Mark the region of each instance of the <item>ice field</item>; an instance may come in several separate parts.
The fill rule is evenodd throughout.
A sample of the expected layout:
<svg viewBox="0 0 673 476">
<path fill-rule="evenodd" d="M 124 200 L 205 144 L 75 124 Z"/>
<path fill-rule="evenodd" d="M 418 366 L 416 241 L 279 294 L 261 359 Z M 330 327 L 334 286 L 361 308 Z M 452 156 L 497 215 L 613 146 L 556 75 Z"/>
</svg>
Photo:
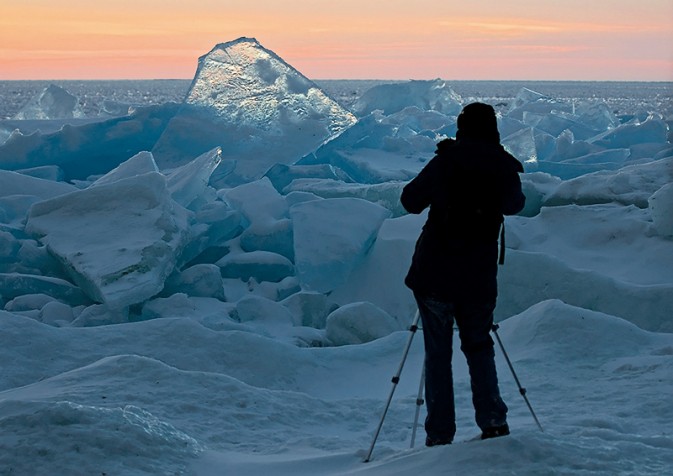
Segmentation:
<svg viewBox="0 0 673 476">
<path fill-rule="evenodd" d="M 673 143 L 673 83 L 618 83 L 395 81 L 312 81 L 253 39 L 244 38 L 219 45 L 200 58 L 194 81 L 18 83 L 0 81 L 0 458 L 0 475 L 395 475 L 512 474 L 521 475 L 673 475 Z M 502 143 L 524 163 L 523 185 L 527 200 L 523 213 L 506 219 L 507 249 L 505 265 L 499 268 L 498 331 L 545 432 L 536 427 L 500 351 L 496 349 L 501 390 L 509 409 L 510 436 L 486 441 L 469 441 L 480 432 L 474 422 L 467 368 L 461 353 L 453 355 L 458 434 L 454 445 L 429 448 L 409 445 L 423 356 L 421 335 L 416 336 L 370 463 L 363 463 L 407 340 L 415 309 L 413 297 L 403 282 L 425 216 L 406 215 L 398 200 L 402 188 L 432 157 L 437 140 L 454 135 L 460 107 L 476 100 L 492 103 L 498 112 Z"/>
</svg>

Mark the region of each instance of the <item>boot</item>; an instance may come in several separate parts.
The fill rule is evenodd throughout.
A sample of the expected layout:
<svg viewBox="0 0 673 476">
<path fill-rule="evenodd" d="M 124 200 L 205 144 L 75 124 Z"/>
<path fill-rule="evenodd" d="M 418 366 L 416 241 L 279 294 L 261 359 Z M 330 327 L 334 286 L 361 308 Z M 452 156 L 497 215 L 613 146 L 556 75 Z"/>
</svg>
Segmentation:
<svg viewBox="0 0 673 476">
<path fill-rule="evenodd" d="M 509 429 L 508 424 L 504 423 L 506 424 L 500 426 L 487 428 L 483 430 L 481 437 L 482 440 L 504 436 L 511 434 Z"/>
</svg>

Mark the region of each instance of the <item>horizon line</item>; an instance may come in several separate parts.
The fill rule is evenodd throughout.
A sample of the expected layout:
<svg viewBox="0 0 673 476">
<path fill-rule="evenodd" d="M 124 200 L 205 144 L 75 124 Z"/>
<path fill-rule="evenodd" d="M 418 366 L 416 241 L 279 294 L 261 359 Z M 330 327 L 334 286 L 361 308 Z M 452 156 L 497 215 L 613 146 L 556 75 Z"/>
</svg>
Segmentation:
<svg viewBox="0 0 673 476">
<path fill-rule="evenodd" d="M 439 77 L 428 79 L 408 78 L 404 79 L 398 78 L 307 78 L 312 81 L 386 81 L 397 82 L 420 81 L 431 81 L 438 80 L 450 82 L 468 81 L 475 82 L 524 82 L 528 81 L 537 82 L 620 82 L 624 83 L 633 82 L 641 83 L 645 82 L 652 83 L 673 83 L 673 78 L 669 79 L 566 79 L 541 79 L 529 78 L 523 79 L 519 78 L 501 79 L 472 79 L 444 78 Z M 39 82 L 58 81 L 193 81 L 194 77 L 186 78 L 173 77 L 175 78 L 36 78 L 6 79 L 0 78 L 0 82 L 29 81 Z"/>
</svg>

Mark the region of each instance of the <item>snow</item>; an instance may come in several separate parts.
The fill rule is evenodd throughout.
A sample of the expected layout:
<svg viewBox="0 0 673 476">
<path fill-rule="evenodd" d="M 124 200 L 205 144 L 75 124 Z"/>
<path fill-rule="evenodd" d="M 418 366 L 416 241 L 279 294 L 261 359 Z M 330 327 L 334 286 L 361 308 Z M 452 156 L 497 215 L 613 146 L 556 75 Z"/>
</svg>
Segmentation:
<svg viewBox="0 0 673 476">
<path fill-rule="evenodd" d="M 184 471 L 188 474 L 315 474 L 319 467 L 320 474 L 404 474 L 412 470 L 444 475 L 466 470 L 474 474 L 490 474 L 496 469 L 518 474 L 574 474 L 578 472 L 663 474 L 673 451 L 665 426 L 673 415 L 662 395 L 662 379 L 671 378 L 672 336 L 643 331 L 623 320 L 552 301 L 545 301 L 502 323 L 499 333 L 546 431 L 538 431 L 500 359 L 503 393 L 510 406 L 510 421 L 516 431 L 509 437 L 482 443 L 462 443 L 447 447 L 407 449 L 422 353 L 421 338 L 415 341 L 372 462 L 364 465 L 361 461 L 408 333 L 403 331 L 364 345 L 329 348 L 300 348 L 242 331 L 211 331 L 191 319 L 173 318 L 85 329 L 49 327 L 25 318 L 3 315 L 3 332 L 9 344 L 0 350 L 5 361 L 24 347 L 21 335 L 32 335 L 31 354 L 22 358 L 39 366 L 10 367 L 3 378 L 2 411 L 4 432 L 21 436 L 21 447 L 2 437 L 2 464 L 19 473 L 53 471 L 68 468 L 84 473 L 121 471 L 131 475 Z M 459 440 L 468 439 L 477 431 L 472 423 L 465 364 L 457 354 L 455 370 L 458 393 Z M 49 358 L 56 347 L 62 349 L 58 359 Z M 558 398 L 557 389 L 563 389 L 564 398 Z M 75 457 L 77 467 L 66 461 Z"/>
<path fill-rule="evenodd" d="M 326 338 L 335 346 L 343 345 L 362 344 L 386 336 L 399 329 L 396 321 L 384 311 L 369 302 L 355 302 L 339 307 L 328 316 L 326 322 Z"/>
<path fill-rule="evenodd" d="M 544 204 L 549 207 L 573 203 L 581 205 L 585 205 L 616 202 L 625 205 L 633 204 L 641 208 L 647 208 L 649 198 L 660 188 L 673 181 L 673 156 L 642 164 L 627 166 L 615 171 L 602 171 L 575 178 L 563 182 L 545 198 Z"/>
<path fill-rule="evenodd" d="M 520 215 L 506 218 L 507 248 L 505 265 L 499 268 L 498 333 L 545 431 L 538 430 L 499 348 L 495 349 L 502 394 L 509 407 L 510 436 L 477 442 L 467 367 L 460 351 L 454 357 L 458 433 L 454 445 L 425 449 L 420 426 L 416 448 L 409 448 L 423 359 L 423 337 L 407 331 L 415 311 L 414 298 L 402 282 L 426 215 L 407 215 L 399 204 L 400 189 L 431 159 L 437 140 L 455 133 L 455 116 L 465 102 L 443 81 L 400 83 L 363 94 L 357 104 L 358 120 L 334 103 L 313 83 L 254 40 L 245 38 L 219 45 L 202 58 L 189 95 L 181 107 L 163 105 L 94 123 L 67 126 L 53 133 L 16 134 L 0 147 L 0 356 L 0 474 L 246 475 L 541 474 L 670 474 L 673 458 L 672 407 L 673 373 L 673 148 L 670 143 L 670 107 L 617 116 L 602 100 L 577 102 L 522 89 L 511 104 L 496 104 L 504 144 L 526 162 L 522 181 L 528 204 Z M 412 339 L 404 370 L 370 462 L 363 463 L 405 346 Z M 252 132 L 215 141 L 211 138 L 232 130 Z M 193 140 L 194 151 L 183 155 L 184 140 Z M 208 111 L 189 117 L 195 105 Z"/>
</svg>

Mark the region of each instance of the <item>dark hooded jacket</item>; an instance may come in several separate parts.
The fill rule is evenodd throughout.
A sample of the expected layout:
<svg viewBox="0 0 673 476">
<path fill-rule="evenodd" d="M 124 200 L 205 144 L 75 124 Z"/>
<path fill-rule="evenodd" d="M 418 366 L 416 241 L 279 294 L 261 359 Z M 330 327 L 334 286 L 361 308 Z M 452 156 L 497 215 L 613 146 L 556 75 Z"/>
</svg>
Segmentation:
<svg viewBox="0 0 673 476">
<path fill-rule="evenodd" d="M 523 172 L 522 164 L 500 146 L 495 115 L 492 106 L 476 103 L 465 107 L 458 119 L 458 132 L 455 139 L 447 139 L 438 144 L 436 155 L 411 182 L 404 187 L 401 197 L 402 204 L 408 212 L 417 214 L 429 207 L 428 219 L 416 244 L 411 266 L 405 281 L 406 285 L 414 291 L 449 301 L 472 300 L 476 299 L 495 302 L 497 291 L 498 238 L 504 215 L 516 214 L 523 208 L 525 201 L 518 173 Z"/>
</svg>

